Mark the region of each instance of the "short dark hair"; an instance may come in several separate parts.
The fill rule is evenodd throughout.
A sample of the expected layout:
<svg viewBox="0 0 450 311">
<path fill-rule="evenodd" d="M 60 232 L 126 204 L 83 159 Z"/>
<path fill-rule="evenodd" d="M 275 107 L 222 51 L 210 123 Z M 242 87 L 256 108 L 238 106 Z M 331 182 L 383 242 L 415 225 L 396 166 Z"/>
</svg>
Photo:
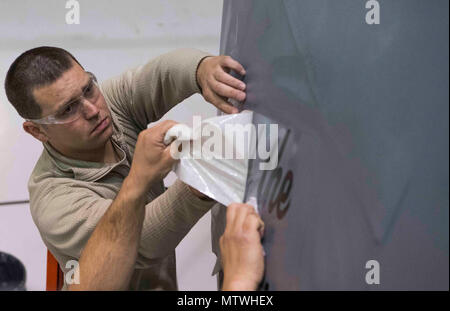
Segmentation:
<svg viewBox="0 0 450 311">
<path fill-rule="evenodd" d="M 10 102 L 15 108 L 21 117 L 28 119 L 32 119 L 41 118 L 42 110 L 33 95 L 33 89 L 51 84 L 57 80 L 68 70 L 73 66 L 73 60 L 82 67 L 72 54 L 61 48 L 56 47 L 42 46 L 27 51 L 21 54 L 11 65 L 7 73 L 5 81 L 5 89 L 7 97 Z"/>
</svg>

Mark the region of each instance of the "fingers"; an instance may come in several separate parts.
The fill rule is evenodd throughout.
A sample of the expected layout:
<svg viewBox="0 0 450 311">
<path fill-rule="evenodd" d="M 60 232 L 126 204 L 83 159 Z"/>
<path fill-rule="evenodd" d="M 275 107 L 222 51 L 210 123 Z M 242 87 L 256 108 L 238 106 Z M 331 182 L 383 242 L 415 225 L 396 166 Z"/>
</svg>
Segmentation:
<svg viewBox="0 0 450 311">
<path fill-rule="evenodd" d="M 261 239 L 264 231 L 264 224 L 259 215 L 254 210 L 253 206 L 246 204 L 233 203 L 228 206 L 227 211 L 227 220 L 226 231 L 231 232 L 245 232 L 250 234 L 258 232 Z"/>
<path fill-rule="evenodd" d="M 216 72 L 214 76 L 216 79 L 218 81 L 237 89 L 244 91 L 246 87 L 245 83 L 229 74 L 225 72 Z"/>
<path fill-rule="evenodd" d="M 228 232 L 232 230 L 230 229 L 234 227 L 233 226 L 237 211 L 239 208 L 239 204 L 231 204 L 227 207 L 226 220 L 226 226 L 225 231 Z"/>
<path fill-rule="evenodd" d="M 167 151 L 167 150 L 166 145 L 164 141 L 165 136 L 168 130 L 172 128 L 174 126 L 178 124 L 178 123 L 172 120 L 165 120 L 152 127 L 151 130 L 154 130 L 156 142 Z M 169 145 L 168 146 L 170 147 L 170 143 Z"/>
<path fill-rule="evenodd" d="M 232 230 L 237 232 L 242 231 L 243 227 L 244 229 L 244 224 L 249 216 L 250 215 L 255 212 L 252 206 L 245 204 L 236 204 L 238 205 L 234 221 L 232 224 Z"/>
<path fill-rule="evenodd" d="M 243 102 L 246 98 L 246 84 L 228 73 L 232 70 L 242 75 L 247 73 L 241 64 L 229 56 L 222 56 L 206 58 L 199 66 L 198 77 L 202 87 L 202 94 L 206 100 L 216 106 L 217 108 L 226 113 L 237 113 L 240 111 L 227 102 L 228 99 L 233 99 L 239 102 Z"/>
<path fill-rule="evenodd" d="M 244 232 L 248 232 L 248 234 L 258 233 L 259 239 L 263 238 L 264 232 L 264 223 L 259 216 L 255 213 L 251 214 L 249 214 L 245 221 L 243 225 L 243 228 Z"/>
<path fill-rule="evenodd" d="M 165 120 L 154 126 L 154 127 L 156 131 L 164 137 L 164 136 L 168 130 L 177 124 L 179 124 L 178 123 L 172 120 Z"/>
<path fill-rule="evenodd" d="M 261 220 L 263 219 L 259 219 L 258 230 L 261 240 L 264 237 L 265 225 L 263 221 Z"/>
<path fill-rule="evenodd" d="M 230 104 L 222 98 L 215 94 L 211 92 L 210 94 L 209 91 L 206 95 L 206 99 L 219 109 L 224 112 L 229 114 L 238 113 L 238 109 Z"/>
<path fill-rule="evenodd" d="M 242 75 L 245 75 L 246 73 L 246 72 L 243 66 L 238 62 L 229 56 L 226 56 L 222 58 L 221 64 L 224 68 L 225 67 L 229 68 Z"/>
<path fill-rule="evenodd" d="M 180 157 L 178 153 L 177 152 L 172 150 L 172 144 L 166 146 L 163 151 L 163 155 L 165 159 L 169 160 L 172 164 L 178 161 L 179 161 Z"/>
<path fill-rule="evenodd" d="M 164 139 L 165 135 L 169 129 L 178 124 L 178 123 L 172 120 L 164 120 L 159 123 L 150 129 L 154 130 L 156 135 L 157 135 L 157 143 L 161 145 L 164 149 L 163 152 L 163 156 L 165 160 L 172 164 L 176 162 L 179 159 L 174 159 L 171 154 L 171 144 L 170 144 L 166 146 L 164 143 Z"/>
<path fill-rule="evenodd" d="M 213 85 L 213 91 L 219 95 L 224 97 L 231 98 L 232 98 L 238 101 L 244 101 L 246 96 L 245 92 L 240 91 L 237 89 L 220 82 L 215 82 Z"/>
</svg>

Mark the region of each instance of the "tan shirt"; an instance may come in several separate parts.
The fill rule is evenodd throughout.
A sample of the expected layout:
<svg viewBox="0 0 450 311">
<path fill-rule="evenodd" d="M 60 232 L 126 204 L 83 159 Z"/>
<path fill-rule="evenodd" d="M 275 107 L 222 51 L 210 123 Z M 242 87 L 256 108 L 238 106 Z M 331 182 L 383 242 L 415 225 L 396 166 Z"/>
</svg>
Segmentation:
<svg viewBox="0 0 450 311">
<path fill-rule="evenodd" d="M 31 214 L 45 244 L 58 261 L 64 272 L 68 272 L 73 266 L 65 266 L 69 260 L 78 259 L 96 225 L 118 193 L 124 179 L 128 174 L 139 132 L 147 128 L 148 124 L 159 119 L 171 108 L 188 97 L 199 91 L 196 79 L 196 71 L 199 63 L 208 54 L 194 49 L 181 49 L 161 56 L 144 65 L 105 82 L 101 86 L 102 92 L 110 109 L 113 122 L 113 130 L 112 143 L 120 158 L 119 162 L 112 164 L 98 163 L 76 160 L 65 157 L 47 143 L 32 173 L 28 184 Z M 148 194 L 145 217 L 135 271 L 129 288 L 142 290 L 155 289 L 176 290 L 175 248 L 196 222 L 212 207 L 213 203 L 201 200 L 192 194 L 184 183 L 177 181 L 164 192 L 162 179 L 153 186 Z"/>
</svg>

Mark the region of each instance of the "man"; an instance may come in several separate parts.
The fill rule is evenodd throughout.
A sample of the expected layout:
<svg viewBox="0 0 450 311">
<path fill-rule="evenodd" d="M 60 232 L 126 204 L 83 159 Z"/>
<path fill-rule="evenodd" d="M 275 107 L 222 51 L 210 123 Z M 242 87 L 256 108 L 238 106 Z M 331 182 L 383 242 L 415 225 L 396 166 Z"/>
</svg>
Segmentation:
<svg viewBox="0 0 450 311">
<path fill-rule="evenodd" d="M 136 146 L 132 167 L 126 180 L 115 201 L 109 208 L 98 224 L 82 253 L 79 264 L 80 284 L 69 285 L 69 290 L 127 290 L 134 268 L 145 211 L 144 197 L 146 185 L 150 184 L 169 171 L 175 161 L 170 155 L 170 146 L 166 146 L 162 143 L 165 133 L 175 123 L 171 121 L 166 121 L 148 130 Z M 260 242 L 264 225 L 252 206 L 243 204 L 231 204 L 227 209 L 227 224 L 225 232 L 220 241 L 224 276 L 223 290 L 255 290 L 262 278 L 264 268 L 262 247 Z M 143 184 L 137 182 L 138 167 L 148 169 L 146 176 L 142 178 Z M 129 203 L 126 205 L 120 204 L 125 200 Z M 134 186 L 128 187 L 125 183 L 129 183 Z M 143 154 L 147 157 L 137 157 Z"/>
<path fill-rule="evenodd" d="M 94 75 L 87 72 L 69 52 L 56 47 L 40 47 L 25 52 L 16 59 L 8 70 L 5 85 L 7 97 L 21 116 L 26 120 L 23 124 L 24 130 L 43 143 L 44 149 L 29 179 L 30 205 L 32 216 L 45 244 L 56 258 L 65 273 L 71 267 L 67 261 L 79 259 L 81 252 L 100 219 L 112 203 L 125 207 L 136 198 L 128 194 L 145 193 L 145 213 L 136 262 L 136 268 L 129 282 L 129 289 L 177 289 L 175 265 L 175 248 L 190 229 L 215 203 L 178 180 L 165 192 L 162 180 L 164 174 L 152 179 L 154 183 L 149 183 L 153 165 L 146 153 L 150 146 L 147 141 L 147 125 L 159 119 L 173 106 L 200 90 L 205 99 L 223 111 L 229 113 L 238 112 L 224 100 L 228 97 L 241 101 L 245 98 L 245 85 L 227 73 L 230 69 L 245 75 L 244 68 L 228 56 L 212 56 L 200 51 L 189 49 L 178 50 L 161 56 L 144 65 L 98 85 Z M 132 168 L 131 162 L 139 158 L 143 166 Z M 134 153 L 139 145 L 143 146 L 139 154 Z"/>
<path fill-rule="evenodd" d="M 78 268 L 78 272 L 80 276 L 80 284 L 69 285 L 69 290 L 121 290 L 126 289 L 133 272 L 137 251 L 139 233 L 142 228 L 142 218 L 143 205 L 130 207 L 126 207 L 125 212 L 111 206 L 99 223 L 83 251 Z M 222 265 L 224 273 L 223 291 L 247 291 L 256 290 L 262 279 L 264 268 L 263 249 L 260 242 L 263 232 L 264 225 L 252 206 L 244 204 L 231 204 L 227 210 L 227 227 L 220 240 Z M 110 225 L 112 221 L 116 226 L 114 230 L 118 238 L 113 240 L 110 235 L 111 231 Z M 120 222 L 115 221 L 119 216 Z"/>
</svg>

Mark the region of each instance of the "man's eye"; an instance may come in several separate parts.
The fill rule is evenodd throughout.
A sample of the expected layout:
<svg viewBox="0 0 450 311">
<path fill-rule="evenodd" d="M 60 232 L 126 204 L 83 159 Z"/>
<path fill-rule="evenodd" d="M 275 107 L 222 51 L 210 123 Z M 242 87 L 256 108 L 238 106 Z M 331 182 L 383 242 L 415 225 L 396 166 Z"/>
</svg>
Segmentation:
<svg viewBox="0 0 450 311">
<path fill-rule="evenodd" d="M 71 114 L 69 113 L 73 112 L 74 106 L 73 108 L 73 104 L 71 104 L 66 107 L 65 108 L 62 112 L 61 114 L 64 115 Z"/>
<path fill-rule="evenodd" d="M 92 85 L 88 86 L 85 90 L 85 96 L 87 97 L 92 96 L 93 92 L 93 88 L 94 89 Z"/>
</svg>

